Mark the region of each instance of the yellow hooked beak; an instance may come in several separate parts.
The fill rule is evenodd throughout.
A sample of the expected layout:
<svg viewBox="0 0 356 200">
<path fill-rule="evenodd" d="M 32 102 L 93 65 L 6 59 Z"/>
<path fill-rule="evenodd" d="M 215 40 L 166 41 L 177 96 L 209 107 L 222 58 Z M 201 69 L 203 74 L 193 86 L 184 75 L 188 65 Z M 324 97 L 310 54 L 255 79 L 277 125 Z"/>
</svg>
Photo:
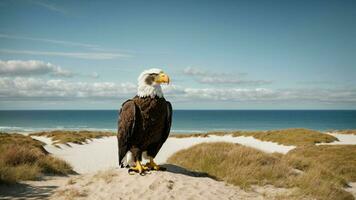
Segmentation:
<svg viewBox="0 0 356 200">
<path fill-rule="evenodd" d="M 155 82 L 161 84 L 161 83 L 165 83 L 169 84 L 170 81 L 169 76 L 164 73 L 159 73 L 159 75 L 155 78 Z"/>
</svg>

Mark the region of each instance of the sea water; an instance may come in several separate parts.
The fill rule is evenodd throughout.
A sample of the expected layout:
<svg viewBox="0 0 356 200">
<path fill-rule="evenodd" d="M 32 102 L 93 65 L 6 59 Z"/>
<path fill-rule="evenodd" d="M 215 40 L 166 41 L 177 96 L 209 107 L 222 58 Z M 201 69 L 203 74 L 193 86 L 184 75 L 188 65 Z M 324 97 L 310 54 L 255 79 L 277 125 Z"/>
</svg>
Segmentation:
<svg viewBox="0 0 356 200">
<path fill-rule="evenodd" d="M 290 128 L 306 128 L 323 131 L 338 129 L 356 129 L 356 110 L 175 110 L 173 113 L 172 132 L 179 133 L 188 133 L 212 131 L 247 130 L 266 130 Z M 118 110 L 13 110 L 11 111 L 0 111 L 0 131 L 5 132 L 29 132 L 45 130 L 95 130 L 116 131 L 118 118 Z"/>
</svg>

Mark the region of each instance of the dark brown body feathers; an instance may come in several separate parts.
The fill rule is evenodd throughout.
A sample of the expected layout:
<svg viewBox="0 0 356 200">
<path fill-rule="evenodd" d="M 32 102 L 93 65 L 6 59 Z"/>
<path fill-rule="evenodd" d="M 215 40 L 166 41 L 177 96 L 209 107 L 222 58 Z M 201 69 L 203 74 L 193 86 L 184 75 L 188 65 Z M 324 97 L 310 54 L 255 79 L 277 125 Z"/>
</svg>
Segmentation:
<svg viewBox="0 0 356 200">
<path fill-rule="evenodd" d="M 147 155 L 154 158 L 168 137 L 170 130 L 172 118 L 172 107 L 170 103 L 163 98 L 154 98 L 148 97 L 142 98 L 137 96 L 123 103 L 118 124 L 118 129 L 119 157 L 119 162 L 122 166 L 123 159 L 128 151 L 132 152 L 135 161 L 142 159 L 142 152 L 147 151 Z"/>
</svg>

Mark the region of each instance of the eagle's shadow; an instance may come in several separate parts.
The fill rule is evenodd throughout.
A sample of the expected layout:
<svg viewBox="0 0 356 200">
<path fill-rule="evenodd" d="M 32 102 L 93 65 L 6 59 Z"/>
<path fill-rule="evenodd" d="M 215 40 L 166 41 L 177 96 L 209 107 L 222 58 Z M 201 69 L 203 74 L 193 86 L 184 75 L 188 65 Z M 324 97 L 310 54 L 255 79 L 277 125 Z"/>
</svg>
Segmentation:
<svg viewBox="0 0 356 200">
<path fill-rule="evenodd" d="M 164 171 L 172 173 L 181 174 L 188 176 L 195 177 L 206 177 L 214 179 L 216 179 L 217 178 L 208 174 L 209 173 L 201 172 L 191 171 L 182 167 L 176 165 L 170 164 L 162 164 L 161 166 L 167 169 Z"/>
</svg>

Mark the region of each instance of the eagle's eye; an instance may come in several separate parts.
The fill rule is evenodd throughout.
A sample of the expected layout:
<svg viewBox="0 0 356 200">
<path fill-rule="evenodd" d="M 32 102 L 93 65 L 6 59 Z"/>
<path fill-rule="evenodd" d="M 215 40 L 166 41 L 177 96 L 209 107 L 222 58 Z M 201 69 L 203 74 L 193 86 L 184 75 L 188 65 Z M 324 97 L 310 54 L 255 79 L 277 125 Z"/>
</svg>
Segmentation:
<svg viewBox="0 0 356 200">
<path fill-rule="evenodd" d="M 151 73 L 146 77 L 145 81 L 147 85 L 152 85 L 153 84 L 156 77 L 157 76 L 159 75 L 156 73 Z"/>
</svg>

